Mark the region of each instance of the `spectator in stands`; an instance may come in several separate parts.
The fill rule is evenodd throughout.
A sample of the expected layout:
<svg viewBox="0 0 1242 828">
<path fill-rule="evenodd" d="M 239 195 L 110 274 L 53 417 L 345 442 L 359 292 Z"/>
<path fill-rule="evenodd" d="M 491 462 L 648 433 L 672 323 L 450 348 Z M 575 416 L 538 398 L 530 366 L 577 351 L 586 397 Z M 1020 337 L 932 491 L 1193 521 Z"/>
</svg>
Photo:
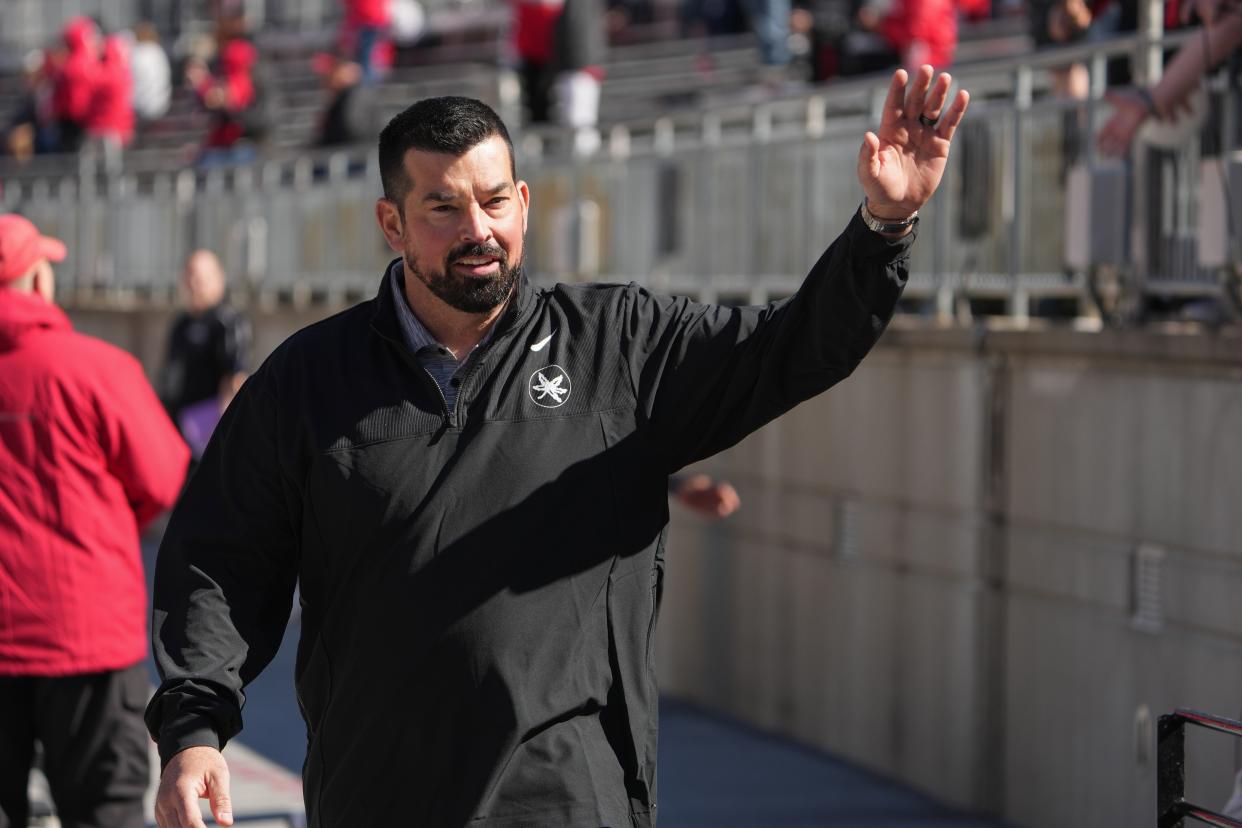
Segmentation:
<svg viewBox="0 0 1242 828">
<path fill-rule="evenodd" d="M 1168 64 L 1159 82 L 1148 87 L 1112 92 L 1108 96 L 1115 112 L 1099 132 L 1098 141 L 1100 149 L 1107 154 L 1122 155 L 1126 153 L 1139 129 L 1151 118 L 1170 120 L 1176 118 L 1179 110 L 1186 107 L 1188 98 L 1205 75 L 1242 44 L 1242 8 L 1233 3 L 1204 4 L 1201 16 L 1204 22 L 1200 35 L 1189 39 Z"/>
<path fill-rule="evenodd" d="M 850 33 L 857 13 L 853 0 L 796 0 L 791 15 L 790 24 L 791 32 L 797 37 L 800 47 L 794 59 L 803 65 L 801 76 L 818 83 L 843 73 L 842 61 L 846 40 Z"/>
<path fill-rule="evenodd" d="M 7 152 L 20 161 L 25 161 L 35 154 L 58 151 L 57 127 L 53 106 L 54 83 L 49 73 L 49 62 L 43 51 L 33 51 L 27 55 L 23 63 L 23 81 L 24 91 L 18 108 L 5 130 L 4 147 Z"/>
<path fill-rule="evenodd" d="M 778 83 L 786 79 L 790 55 L 788 45 L 790 30 L 791 0 L 745 0 L 745 8 L 750 26 L 759 42 L 760 57 L 763 66 L 761 80 L 770 83 Z"/>
<path fill-rule="evenodd" d="M 556 24 L 563 7 L 563 0 L 512 0 L 511 44 L 518 63 L 524 105 L 529 123 L 544 124 L 552 121 L 553 89 L 556 79 L 556 68 L 554 57 Z"/>
<path fill-rule="evenodd" d="M 680 7 L 680 12 L 683 35 L 689 37 L 715 37 L 745 32 L 747 28 L 746 16 L 740 0 L 683 0 Z"/>
<path fill-rule="evenodd" d="M 190 446 L 196 459 L 200 456 L 217 421 L 246 377 L 252 330 L 247 318 L 226 302 L 226 275 L 217 256 L 209 250 L 196 250 L 186 259 L 181 282 L 185 309 L 175 320 L 169 336 L 166 359 L 160 378 L 160 394 L 165 406 Z"/>
<path fill-rule="evenodd" d="M 86 123 L 89 116 L 100 69 L 101 41 L 99 31 L 94 22 L 85 17 L 75 17 L 64 26 L 63 37 L 68 53 L 54 70 L 55 86 L 53 97 L 53 108 L 58 125 L 60 151 L 75 152 L 80 149 L 86 136 Z"/>
<path fill-rule="evenodd" d="M 724 518 L 734 513 L 742 504 L 734 487 L 726 481 L 718 481 L 705 474 L 677 474 L 669 477 L 668 486 L 669 492 L 675 501 L 704 517 L 712 519 Z"/>
<path fill-rule="evenodd" d="M 270 89 L 256 80 L 254 72 L 258 56 L 255 46 L 246 39 L 236 38 L 224 43 L 220 50 L 217 73 L 213 74 L 201 61 L 191 61 L 186 67 L 186 77 L 203 107 L 211 113 L 211 128 L 205 140 L 200 163 L 240 163 L 252 159 L 256 153 L 252 142 L 263 140 L 270 126 Z"/>
<path fill-rule="evenodd" d="M 74 332 L 67 317 L 53 303 L 53 263 L 65 258 L 65 245 L 44 236 L 22 216 L 0 215 L 0 605 L 5 609 L 0 630 L 0 825 L 24 828 L 28 820 L 27 783 L 37 740 L 43 747 L 42 765 L 63 828 L 143 828 L 143 796 L 149 781 L 148 748 L 141 710 L 150 689 L 145 668 L 147 603 L 138 532 L 175 500 L 183 481 L 188 453 L 147 382 L 141 366 L 131 356 L 100 341 Z"/>
<path fill-rule="evenodd" d="M 870 4 L 862 8 L 859 19 L 863 26 L 879 34 L 887 45 L 893 65 L 899 65 L 912 72 L 922 65 L 929 64 L 940 70 L 948 68 L 952 63 L 957 44 L 957 8 L 955 0 L 894 0 L 887 12 L 881 16 Z"/>
<path fill-rule="evenodd" d="M 363 83 L 363 69 L 357 62 L 343 57 L 325 54 L 315 57 L 315 69 L 320 74 L 329 98 L 317 131 L 315 145 L 325 147 L 353 144 L 371 140 L 381 126 L 379 103 L 374 87 Z"/>
<path fill-rule="evenodd" d="M 592 155 L 601 146 L 601 140 L 597 127 L 606 48 L 605 11 L 603 0 L 565 0 L 554 26 L 553 67 L 555 71 L 554 91 L 558 122 L 572 130 L 574 152 L 579 155 Z"/>
<path fill-rule="evenodd" d="M 362 70 L 363 82 L 369 84 L 378 81 L 391 58 L 385 58 L 382 54 L 388 46 L 386 38 L 391 21 L 391 0 L 341 0 L 345 7 L 345 15 L 341 38 L 343 43 L 352 44 L 352 54 Z"/>
<path fill-rule="evenodd" d="M 93 94 L 85 125 L 88 136 L 101 145 L 109 167 L 114 169 L 119 163 L 120 151 L 132 141 L 134 131 L 133 80 L 129 63 L 128 44 L 121 36 L 111 35 L 104 40 L 103 58 L 98 70 Z"/>
<path fill-rule="evenodd" d="M 171 99 L 171 70 L 168 56 L 161 44 L 155 27 L 150 22 L 143 22 L 134 27 L 134 43 L 131 50 L 130 63 L 133 85 L 133 108 L 136 115 L 141 121 L 155 121 L 167 113 Z"/>
</svg>

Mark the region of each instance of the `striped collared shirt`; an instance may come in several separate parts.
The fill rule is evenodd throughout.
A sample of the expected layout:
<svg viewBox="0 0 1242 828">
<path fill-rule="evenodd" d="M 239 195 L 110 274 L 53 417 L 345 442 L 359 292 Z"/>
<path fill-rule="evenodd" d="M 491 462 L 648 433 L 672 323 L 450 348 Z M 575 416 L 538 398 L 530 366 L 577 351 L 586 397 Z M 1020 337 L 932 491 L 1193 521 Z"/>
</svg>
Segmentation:
<svg viewBox="0 0 1242 828">
<path fill-rule="evenodd" d="M 404 290 L 404 270 L 402 260 L 397 260 L 391 267 L 391 281 L 394 305 L 404 341 L 417 360 L 433 379 L 443 394 L 448 409 L 453 411 L 465 368 L 470 355 L 460 360 L 428 331 L 408 305 Z M 488 330 L 475 349 L 483 345 L 491 338 L 494 327 Z"/>
</svg>

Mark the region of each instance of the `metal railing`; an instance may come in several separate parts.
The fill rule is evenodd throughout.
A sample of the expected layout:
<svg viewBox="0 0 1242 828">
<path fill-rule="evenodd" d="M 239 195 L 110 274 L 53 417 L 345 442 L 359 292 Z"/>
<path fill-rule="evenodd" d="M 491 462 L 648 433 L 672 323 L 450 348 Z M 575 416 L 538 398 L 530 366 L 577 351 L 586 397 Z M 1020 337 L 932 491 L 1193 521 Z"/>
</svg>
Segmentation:
<svg viewBox="0 0 1242 828">
<path fill-rule="evenodd" d="M 42 47 L 59 38 L 65 21 L 76 15 L 86 15 L 97 19 L 107 32 L 129 28 L 142 21 L 150 21 L 165 37 L 175 37 L 189 31 L 209 29 L 214 22 L 211 0 L 0 0 L 0 54 L 6 49 L 19 54 L 23 51 Z M 339 0 L 239 0 L 236 5 L 254 30 L 276 29 L 288 32 L 318 32 L 338 26 L 344 8 Z M 422 5 L 427 12 L 445 13 L 487 5 L 483 0 L 423 0 Z"/>
<path fill-rule="evenodd" d="M 1158 828 L 1181 828 L 1187 819 L 1222 828 L 1242 828 L 1241 821 L 1186 801 L 1184 797 L 1185 782 L 1184 727 L 1188 724 L 1242 738 L 1242 722 L 1186 709 L 1178 709 L 1172 714 L 1160 716 L 1158 724 L 1157 792 Z"/>
<path fill-rule="evenodd" d="M 974 96 L 942 189 L 924 211 L 907 297 L 946 317 L 966 299 L 990 301 L 1023 318 L 1045 299 L 1068 298 L 1083 304 L 1100 289 L 1096 281 L 1105 269 L 1128 291 L 1221 296 L 1223 268 L 1201 266 L 1195 256 L 1203 145 L 1228 153 L 1233 95 L 1224 91 L 1215 97 L 1222 113 L 1173 150 L 1139 145 L 1130 164 L 1096 159 L 1092 138 L 1107 109 L 1101 99 L 1106 62 L 1140 52 L 1143 42 L 1134 38 L 957 67 L 954 75 Z M 856 210 L 860 196 L 853 171 L 861 133 L 876 121 L 887 78 L 871 77 L 831 85 L 803 94 L 666 114 L 613 126 L 594 157 L 572 157 L 565 132 L 529 130 L 519 136 L 519 170 L 534 190 L 529 248 L 533 271 L 559 280 L 633 280 L 710 299 L 757 300 L 794 291 L 808 265 Z M 369 292 L 389 255 L 371 217 L 380 186 L 374 153 L 366 146 L 331 154 L 295 154 L 231 168 L 184 169 L 161 155 L 130 154 L 122 172 L 105 174 L 83 159 L 82 168 L 59 176 L 4 172 L 0 210 L 19 210 L 69 242 L 74 255 L 61 281 L 72 290 L 170 293 L 185 252 L 209 246 L 253 289 L 306 295 Z M 1076 172 L 1098 180 L 1102 170 L 1120 180 L 1119 201 L 1085 213 L 1082 222 L 1124 224 L 1144 245 L 1113 239 L 1114 261 L 1101 261 L 1095 248 L 1072 264 Z M 1089 65 L 1093 95 L 1083 102 L 1050 95 L 1050 72 L 1077 60 Z M 1148 184 L 1126 188 L 1137 170 Z M 1148 200 L 1140 221 L 1129 218 Z"/>
</svg>

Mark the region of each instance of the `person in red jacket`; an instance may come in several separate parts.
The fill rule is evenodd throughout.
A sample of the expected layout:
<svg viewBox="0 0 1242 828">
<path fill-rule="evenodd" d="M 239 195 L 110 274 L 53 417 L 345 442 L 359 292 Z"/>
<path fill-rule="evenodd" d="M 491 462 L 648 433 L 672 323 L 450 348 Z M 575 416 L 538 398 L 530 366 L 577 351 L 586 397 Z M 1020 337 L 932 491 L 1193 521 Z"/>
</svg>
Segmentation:
<svg viewBox="0 0 1242 828">
<path fill-rule="evenodd" d="M 62 827 L 142 828 L 142 798 L 148 783 L 148 740 L 141 715 L 150 690 L 145 669 L 147 598 L 139 545 L 139 530 L 173 503 L 183 482 L 190 454 L 132 356 L 99 340 L 74 332 L 66 315 L 53 304 L 53 262 L 65 258 L 64 244 L 41 235 L 31 222 L 14 214 L 0 216 L 0 826 L 22 828 L 28 823 L 27 783 L 36 740 L 43 745 L 43 765 Z"/>
<path fill-rule="evenodd" d="M 113 35 L 105 39 L 102 61 L 100 65 L 93 98 L 86 122 L 86 129 L 90 138 L 103 142 L 106 155 L 113 159 L 119 157 L 119 150 L 131 142 L 134 134 L 135 116 L 133 105 L 133 81 L 130 70 L 129 47 L 126 41 L 119 36 Z"/>
<path fill-rule="evenodd" d="M 59 126 L 61 151 L 74 153 L 81 147 L 85 134 L 85 127 L 91 108 L 100 67 L 100 34 L 94 22 L 85 17 L 75 17 L 68 21 L 63 30 L 63 39 L 68 52 L 62 63 L 56 69 L 54 75 L 53 110 Z"/>
<path fill-rule="evenodd" d="M 922 65 L 929 64 L 938 70 L 944 70 L 952 64 L 958 40 L 957 14 L 958 9 L 956 0 L 894 0 L 887 13 L 879 23 L 878 31 L 898 57 L 901 66 L 912 72 Z"/>
<path fill-rule="evenodd" d="M 247 144 L 261 138 L 268 125 L 262 123 L 263 93 L 254 75 L 259 53 L 253 43 L 243 38 L 233 38 L 221 45 L 214 76 L 202 62 L 193 61 L 186 67 L 185 76 L 204 108 L 211 113 L 211 127 L 205 139 L 199 161 L 204 164 L 220 161 L 231 163 L 243 163 L 254 157 L 254 148 Z"/>
</svg>

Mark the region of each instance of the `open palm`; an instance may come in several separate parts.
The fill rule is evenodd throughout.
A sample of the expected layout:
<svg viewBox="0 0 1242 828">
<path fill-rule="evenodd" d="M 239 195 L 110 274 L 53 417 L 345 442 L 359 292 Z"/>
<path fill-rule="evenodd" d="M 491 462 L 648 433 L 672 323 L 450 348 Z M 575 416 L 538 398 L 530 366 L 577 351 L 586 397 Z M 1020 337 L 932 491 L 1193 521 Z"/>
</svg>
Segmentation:
<svg viewBox="0 0 1242 828">
<path fill-rule="evenodd" d="M 945 72 L 933 81 L 934 69 L 925 65 L 911 79 L 902 68 L 894 73 L 877 132 L 867 132 L 859 154 L 858 177 L 868 200 L 869 208 L 875 215 L 887 219 L 902 219 L 911 215 L 928 201 L 939 185 L 946 165 L 953 135 L 967 108 L 969 96 L 965 90 L 959 91 L 946 111 L 945 106 L 953 79 Z"/>
</svg>

